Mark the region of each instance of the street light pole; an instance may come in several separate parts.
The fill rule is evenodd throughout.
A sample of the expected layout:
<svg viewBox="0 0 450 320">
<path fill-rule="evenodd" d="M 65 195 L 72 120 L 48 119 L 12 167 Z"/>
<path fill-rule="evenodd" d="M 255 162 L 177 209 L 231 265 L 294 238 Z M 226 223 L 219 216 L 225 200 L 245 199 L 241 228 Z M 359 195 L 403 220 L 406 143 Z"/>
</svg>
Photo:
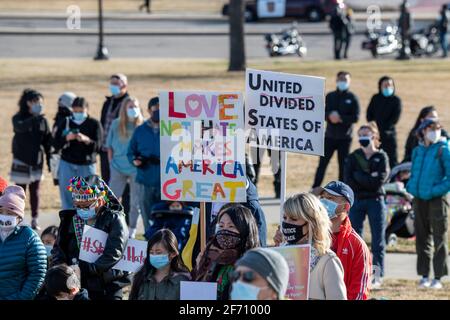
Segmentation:
<svg viewBox="0 0 450 320">
<path fill-rule="evenodd" d="M 98 18 L 99 30 L 99 40 L 97 52 L 95 58 L 94 56 L 94 60 L 109 60 L 108 51 L 106 47 L 104 47 L 103 40 L 103 0 L 98 0 L 98 4 L 99 14 Z"/>
</svg>

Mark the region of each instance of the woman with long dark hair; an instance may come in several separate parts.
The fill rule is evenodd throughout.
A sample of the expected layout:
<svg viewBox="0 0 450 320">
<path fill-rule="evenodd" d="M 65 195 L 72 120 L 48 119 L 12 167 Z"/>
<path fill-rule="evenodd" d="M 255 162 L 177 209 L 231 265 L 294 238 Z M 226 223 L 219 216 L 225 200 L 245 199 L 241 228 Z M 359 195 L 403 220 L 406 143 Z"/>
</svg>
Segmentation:
<svg viewBox="0 0 450 320">
<path fill-rule="evenodd" d="M 173 232 L 167 229 L 161 229 L 154 234 L 148 242 L 147 253 L 147 257 L 141 269 L 135 274 L 129 298 L 131 300 L 180 300 L 180 281 L 190 281 L 190 275 L 188 270 L 182 260 L 178 250 L 178 242 Z"/>
<path fill-rule="evenodd" d="M 254 217 L 249 209 L 239 204 L 228 205 L 220 211 L 217 218 L 216 233 L 208 242 L 204 251 L 200 254 L 196 268 L 193 272 L 193 280 L 198 281 L 217 282 L 218 300 L 228 300 L 230 295 L 231 273 L 234 269 L 235 262 L 247 251 L 254 248 L 259 247 L 259 240 L 257 224 Z"/>
<path fill-rule="evenodd" d="M 47 120 L 43 114 L 43 95 L 38 91 L 31 89 L 25 89 L 19 101 L 19 111 L 13 116 L 12 120 L 14 131 L 14 135 L 12 144 L 13 154 L 13 162 L 10 175 L 11 181 L 19 185 L 25 190 L 29 186 L 32 221 L 31 225 L 33 229 L 39 230 L 38 222 L 39 208 L 39 194 L 40 182 L 43 177 L 44 155 L 49 166 L 50 149 L 51 145 L 51 132 Z"/>
</svg>

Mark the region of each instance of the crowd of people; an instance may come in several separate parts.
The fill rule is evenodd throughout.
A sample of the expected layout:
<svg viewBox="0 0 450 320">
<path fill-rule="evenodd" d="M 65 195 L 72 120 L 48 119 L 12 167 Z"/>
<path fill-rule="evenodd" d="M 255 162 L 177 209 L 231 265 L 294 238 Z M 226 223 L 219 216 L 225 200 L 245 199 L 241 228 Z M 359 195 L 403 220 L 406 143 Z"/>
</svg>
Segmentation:
<svg viewBox="0 0 450 320">
<path fill-rule="evenodd" d="M 215 203 L 207 207 L 207 242 L 204 250 L 195 247 L 192 261 L 187 261 L 182 252 L 186 239 L 185 223 L 161 224 L 151 215 L 157 207 L 161 212 L 190 210 L 199 203 L 161 202 L 160 185 L 159 101 L 156 96 L 147 102 L 148 119 L 144 117 L 139 101 L 128 93 L 128 78 L 122 74 L 113 74 L 109 80 L 111 95 L 106 98 L 99 122 L 92 117 L 87 100 L 68 91 L 60 96 L 54 125 L 50 127 L 44 113 L 44 95 L 32 89 L 24 90 L 19 101 L 19 111 L 14 116 L 13 160 L 9 185 L 4 179 L 0 179 L 0 299 L 87 300 L 119 300 L 124 298 L 124 292 L 130 288 L 129 299 L 138 300 L 179 299 L 181 281 L 216 282 L 218 300 L 283 299 L 288 286 L 289 268 L 283 256 L 268 246 L 265 216 L 259 203 L 253 167 L 247 157 L 247 203 Z M 325 156 L 321 157 L 311 192 L 294 194 L 283 202 L 283 217 L 273 239 L 275 246 L 311 245 L 309 299 L 368 300 L 370 290 L 381 287 L 384 274 L 386 211 L 384 185 L 391 169 L 398 164 L 397 152 L 396 125 L 401 115 L 401 99 L 396 95 L 394 80 L 390 77 L 382 77 L 367 110 L 367 123 L 357 129 L 360 147 L 350 153 L 354 124 L 359 120 L 360 108 L 357 96 L 350 91 L 351 75 L 343 70 L 337 74 L 337 89 L 326 96 Z M 440 278 L 448 274 L 446 258 L 448 254 L 447 231 L 447 195 L 450 190 L 450 151 L 446 132 L 442 129 L 436 109 L 430 106 L 421 111 L 407 141 L 404 161 L 412 162 L 409 181 L 405 181 L 405 189 L 414 196 L 417 266 L 421 287 L 442 288 Z M 46 162 L 59 189 L 62 209 L 59 213 L 60 225 L 47 227 L 39 236 L 39 187 Z M 128 239 L 136 237 L 138 216 L 144 221 L 145 237 L 148 242 L 146 258 L 140 270 L 134 274 L 114 269 L 114 265 L 122 258 Z M 79 259 L 83 229 L 86 224 L 109 234 L 102 256 L 92 264 Z M 322 185 L 327 165 L 336 149 L 339 161 L 339 180 Z M 363 238 L 363 225 L 367 214 L 372 234 L 370 251 Z M 30 193 L 31 226 L 24 224 L 27 185 Z M 98 155 L 100 159 L 101 176 L 95 174 Z M 430 261 L 433 260 L 434 278 L 430 279 Z M 380 271 L 373 276 L 374 267 Z"/>
</svg>

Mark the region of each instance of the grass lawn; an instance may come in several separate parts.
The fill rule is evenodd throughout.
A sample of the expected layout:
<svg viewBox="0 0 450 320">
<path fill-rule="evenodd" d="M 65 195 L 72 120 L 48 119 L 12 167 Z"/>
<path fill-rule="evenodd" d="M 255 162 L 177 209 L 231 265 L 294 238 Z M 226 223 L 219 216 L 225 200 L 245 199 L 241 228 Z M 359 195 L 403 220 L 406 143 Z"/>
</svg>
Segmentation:
<svg viewBox="0 0 450 320">
<path fill-rule="evenodd" d="M 14 11 L 31 12 L 35 11 L 52 12 L 66 12 L 66 8 L 71 5 L 78 5 L 82 11 L 93 12 L 98 10 L 98 0 L 27 0 L 23 1 L 11 0 L 0 0 L 0 11 Z M 156 13 L 169 12 L 179 12 L 220 13 L 223 5 L 227 0 L 151 0 L 151 10 Z M 138 12 L 138 8 L 145 0 L 107 0 L 103 2 L 103 7 L 105 12 Z"/>
<path fill-rule="evenodd" d="M 383 282 L 383 286 L 382 290 L 374 291 L 370 292 L 370 299 L 377 299 L 400 300 L 450 300 L 450 283 L 447 282 L 443 283 L 444 288 L 440 290 L 422 289 L 417 289 L 417 281 L 411 280 L 386 280 Z"/>
</svg>

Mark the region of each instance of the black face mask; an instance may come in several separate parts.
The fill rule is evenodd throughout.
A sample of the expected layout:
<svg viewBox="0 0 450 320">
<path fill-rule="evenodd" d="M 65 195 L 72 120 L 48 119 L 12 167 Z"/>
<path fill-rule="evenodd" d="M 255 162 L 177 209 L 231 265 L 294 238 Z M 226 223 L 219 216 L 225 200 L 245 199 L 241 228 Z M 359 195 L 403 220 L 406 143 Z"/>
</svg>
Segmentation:
<svg viewBox="0 0 450 320">
<path fill-rule="evenodd" d="M 297 243 L 307 234 L 303 233 L 303 228 L 307 223 L 302 224 L 304 225 L 296 225 L 285 222 L 282 222 L 282 232 L 287 243 L 292 245 Z"/>
<path fill-rule="evenodd" d="M 371 141 L 370 139 L 359 139 L 359 142 L 361 146 L 365 148 L 365 147 L 369 146 L 369 145 Z"/>
</svg>

